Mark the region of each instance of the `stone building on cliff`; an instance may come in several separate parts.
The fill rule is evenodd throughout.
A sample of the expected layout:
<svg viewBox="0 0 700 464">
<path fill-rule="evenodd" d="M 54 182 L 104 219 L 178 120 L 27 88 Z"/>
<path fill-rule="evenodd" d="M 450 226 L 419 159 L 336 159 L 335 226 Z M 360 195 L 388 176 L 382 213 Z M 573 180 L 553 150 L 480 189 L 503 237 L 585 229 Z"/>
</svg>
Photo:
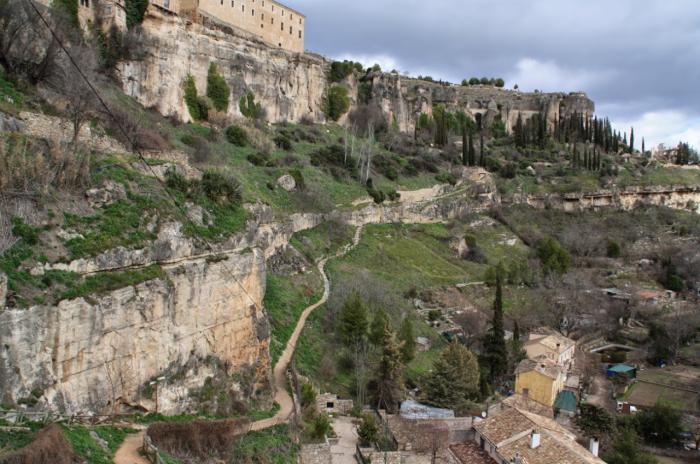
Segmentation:
<svg viewBox="0 0 700 464">
<path fill-rule="evenodd" d="M 200 23 L 226 27 L 230 27 L 237 31 L 253 35 L 272 46 L 299 53 L 304 52 L 305 26 L 306 17 L 297 11 L 273 0 L 151 0 L 151 3 L 167 11 Z"/>
</svg>

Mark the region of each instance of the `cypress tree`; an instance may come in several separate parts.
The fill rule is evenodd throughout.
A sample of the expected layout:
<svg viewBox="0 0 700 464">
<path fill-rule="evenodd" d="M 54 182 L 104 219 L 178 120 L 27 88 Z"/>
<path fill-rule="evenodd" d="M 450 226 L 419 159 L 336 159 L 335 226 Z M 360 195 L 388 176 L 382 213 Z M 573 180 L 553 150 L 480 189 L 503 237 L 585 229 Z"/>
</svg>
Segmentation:
<svg viewBox="0 0 700 464">
<path fill-rule="evenodd" d="M 355 347 L 358 343 L 362 343 L 366 339 L 368 327 L 367 310 L 358 292 L 354 291 L 345 303 L 339 315 L 339 325 L 338 329 L 342 340 L 345 345 L 349 347 Z"/>
<path fill-rule="evenodd" d="M 476 164 L 476 156 L 473 138 L 472 132 L 470 130 L 469 135 L 469 165 L 471 166 L 475 166 Z"/>
<path fill-rule="evenodd" d="M 484 151 L 484 138 L 483 131 L 480 131 L 480 155 L 479 166 L 483 167 L 485 166 Z"/>
<path fill-rule="evenodd" d="M 502 285 L 503 267 L 499 264 L 496 270 L 496 293 L 494 303 L 494 314 L 491 327 L 486 336 L 484 343 L 484 351 L 489 370 L 492 383 L 505 374 L 507 369 L 507 349 L 505 339 L 505 333 L 503 315 L 503 296 Z"/>
<path fill-rule="evenodd" d="M 645 155 L 646 153 L 645 144 L 645 140 L 646 139 L 642 138 L 642 155 Z"/>
<path fill-rule="evenodd" d="M 465 167 L 468 163 L 468 148 L 467 135 L 467 131 L 466 124 L 463 128 L 462 133 L 462 163 Z"/>
<path fill-rule="evenodd" d="M 399 337 L 401 344 L 401 348 L 402 360 L 404 364 L 407 364 L 415 358 L 416 346 L 416 339 L 413 322 L 409 317 L 406 317 L 402 323 L 400 330 Z"/>
<path fill-rule="evenodd" d="M 629 153 L 634 153 L 634 129 L 632 126 L 630 136 Z"/>
<path fill-rule="evenodd" d="M 371 343 L 377 347 L 382 347 L 385 341 L 384 339 L 385 333 L 385 327 L 390 324 L 389 319 L 386 312 L 382 309 L 377 311 L 372 321 L 369 333 L 369 339 Z"/>
</svg>

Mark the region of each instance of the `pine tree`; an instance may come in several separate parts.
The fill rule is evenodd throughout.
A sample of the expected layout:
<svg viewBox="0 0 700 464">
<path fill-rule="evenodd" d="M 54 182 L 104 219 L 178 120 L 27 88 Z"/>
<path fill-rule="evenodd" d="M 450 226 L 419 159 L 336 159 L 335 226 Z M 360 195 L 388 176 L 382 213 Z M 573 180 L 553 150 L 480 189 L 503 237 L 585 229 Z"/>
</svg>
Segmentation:
<svg viewBox="0 0 700 464">
<path fill-rule="evenodd" d="M 502 275 L 504 271 L 500 264 L 496 270 L 496 294 L 494 302 L 494 314 L 491 327 L 486 336 L 484 343 L 484 353 L 489 367 L 491 382 L 495 381 L 506 373 L 508 358 L 505 337 L 503 306 Z"/>
<path fill-rule="evenodd" d="M 366 339 L 368 327 L 368 319 L 367 310 L 358 292 L 354 291 L 345 303 L 340 313 L 338 330 L 341 338 L 344 344 L 349 347 L 354 347 Z"/>
<path fill-rule="evenodd" d="M 377 400 L 378 408 L 384 408 L 390 413 L 394 413 L 397 409 L 399 404 L 402 400 L 404 391 L 403 374 L 404 365 L 401 360 L 401 347 L 394 334 L 387 325 L 385 331 L 385 343 L 383 347 L 381 359 L 378 365 L 376 378 L 377 386 Z"/>
<path fill-rule="evenodd" d="M 473 136 L 472 132 L 470 130 L 468 139 L 469 145 L 469 165 L 473 167 L 474 166 L 476 165 L 476 157 Z"/>
<path fill-rule="evenodd" d="M 406 317 L 402 323 L 399 335 L 399 339 L 402 345 L 401 350 L 403 363 L 407 364 L 415 358 L 416 348 L 416 338 L 413 321 L 410 318 Z"/>
<path fill-rule="evenodd" d="M 466 412 L 469 402 L 478 398 L 480 383 L 480 371 L 478 362 L 475 355 L 455 339 L 449 345 L 434 362 L 432 371 L 428 375 L 423 386 L 424 401 L 437 407 L 452 409 L 459 413 Z"/>
<path fill-rule="evenodd" d="M 390 325 L 389 319 L 386 313 L 383 309 L 379 309 L 381 310 L 377 311 L 372 321 L 369 333 L 369 340 L 374 346 L 378 347 L 382 347 L 384 344 L 385 329 L 387 325 Z"/>
</svg>

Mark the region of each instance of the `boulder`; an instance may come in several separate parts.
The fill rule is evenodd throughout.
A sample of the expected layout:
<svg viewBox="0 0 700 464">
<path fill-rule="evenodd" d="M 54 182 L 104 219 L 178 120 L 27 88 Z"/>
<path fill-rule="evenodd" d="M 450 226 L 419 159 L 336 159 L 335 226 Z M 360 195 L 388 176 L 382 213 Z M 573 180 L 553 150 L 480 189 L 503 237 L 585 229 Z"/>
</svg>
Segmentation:
<svg viewBox="0 0 700 464">
<path fill-rule="evenodd" d="M 95 207 L 102 207 L 110 205 L 121 200 L 126 199 L 127 195 L 125 187 L 121 184 L 107 179 L 100 188 L 94 188 L 87 191 L 86 194 L 90 206 Z"/>
<path fill-rule="evenodd" d="M 6 299 L 8 288 L 7 289 L 8 281 L 7 277 L 4 273 L 0 273 L 0 308 L 4 308 L 6 301 Z"/>
<path fill-rule="evenodd" d="M 294 178 L 290 175 L 288 174 L 281 177 L 277 180 L 277 183 L 280 187 L 288 192 L 294 191 L 296 187 L 296 183 Z"/>
<path fill-rule="evenodd" d="M 13 117 L 6 114 L 0 112 L 0 131 L 7 132 L 21 132 L 24 128 L 24 124 L 19 120 Z"/>
</svg>

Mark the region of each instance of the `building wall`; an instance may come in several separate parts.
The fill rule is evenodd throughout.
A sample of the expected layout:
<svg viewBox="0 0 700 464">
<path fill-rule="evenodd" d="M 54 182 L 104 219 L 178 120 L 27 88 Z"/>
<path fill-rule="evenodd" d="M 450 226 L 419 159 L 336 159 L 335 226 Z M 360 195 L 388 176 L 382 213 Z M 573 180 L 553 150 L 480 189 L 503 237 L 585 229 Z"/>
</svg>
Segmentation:
<svg viewBox="0 0 700 464">
<path fill-rule="evenodd" d="M 254 34 L 260 37 L 271 45 L 295 52 L 303 52 L 305 35 L 305 17 L 299 13 L 279 3 L 268 0 L 199 0 L 199 4 L 197 9 L 200 14 L 209 16 L 235 27 Z M 169 0 L 156 0 L 162 3 Z"/>
<path fill-rule="evenodd" d="M 549 359 L 554 361 L 562 367 L 568 367 L 574 357 L 575 347 L 573 346 L 560 354 L 555 350 L 550 349 L 541 344 L 535 343 L 536 344 L 529 345 L 524 348 L 529 359 L 534 359 L 539 356 L 545 356 Z"/>
<path fill-rule="evenodd" d="M 515 384 L 516 393 L 524 395 L 523 390 L 528 389 L 527 397 L 533 400 L 548 406 L 553 406 L 555 400 L 557 395 L 564 387 L 565 378 L 562 374 L 558 379 L 552 379 L 535 371 L 531 371 L 516 375 L 516 386 Z"/>
</svg>

